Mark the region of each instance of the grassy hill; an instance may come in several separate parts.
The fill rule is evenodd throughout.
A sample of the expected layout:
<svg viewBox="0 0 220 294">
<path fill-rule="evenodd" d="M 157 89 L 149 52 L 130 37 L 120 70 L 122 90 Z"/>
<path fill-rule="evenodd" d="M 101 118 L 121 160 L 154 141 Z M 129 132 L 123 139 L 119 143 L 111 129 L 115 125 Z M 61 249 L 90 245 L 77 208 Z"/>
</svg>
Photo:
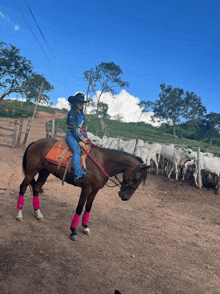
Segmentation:
<svg viewBox="0 0 220 294">
<path fill-rule="evenodd" d="M 216 156 L 220 157 L 220 148 L 218 144 L 210 146 L 209 144 L 201 140 L 192 140 L 182 137 L 182 135 L 178 138 L 176 140 L 172 134 L 172 128 L 167 126 L 155 127 L 154 128 L 151 124 L 147 124 L 143 122 L 137 123 L 127 123 L 121 122 L 114 120 L 102 119 L 108 128 L 108 136 L 111 137 L 116 138 L 119 136 L 124 140 L 129 139 L 133 139 L 138 138 L 144 141 L 151 143 L 155 142 L 164 143 L 171 143 L 177 146 L 181 146 L 188 147 L 196 151 L 198 146 L 202 152 L 212 152 Z M 24 102 L 21 110 L 21 102 L 14 100 L 4 100 L 0 102 L 0 117 L 23 118 L 27 117 L 31 117 L 33 113 L 35 105 L 34 103 Z M 87 131 L 92 133 L 102 138 L 104 134 L 101 125 L 101 120 L 98 118 L 88 114 L 86 122 L 87 126 Z M 44 111 L 53 114 L 58 111 L 67 114 L 68 111 L 65 109 L 60 110 L 60 109 L 43 106 L 38 106 L 37 111 Z M 66 119 L 56 119 L 56 124 L 59 123 L 59 127 L 66 132 Z"/>
<path fill-rule="evenodd" d="M 3 100 L 1 101 L 0 102 L 0 117 L 19 118 L 25 118 L 30 117 L 34 114 L 33 113 L 35 107 L 35 104 L 31 102 L 24 102 L 13 100 Z M 65 109 L 59 110 L 61 109 L 42 106 L 38 105 L 37 110 L 38 111 L 44 111 L 53 114 L 57 111 L 66 113 L 69 112 Z"/>
</svg>

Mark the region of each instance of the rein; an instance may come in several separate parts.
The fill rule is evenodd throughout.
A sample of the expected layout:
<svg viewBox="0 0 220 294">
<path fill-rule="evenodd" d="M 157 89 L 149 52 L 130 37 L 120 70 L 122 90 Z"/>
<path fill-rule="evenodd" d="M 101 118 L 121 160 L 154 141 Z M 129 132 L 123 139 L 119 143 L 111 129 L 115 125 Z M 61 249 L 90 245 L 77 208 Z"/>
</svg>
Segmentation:
<svg viewBox="0 0 220 294">
<path fill-rule="evenodd" d="M 83 148 L 84 151 L 91 159 L 99 168 L 108 178 L 109 180 L 115 184 L 115 186 L 110 186 L 106 184 L 106 186 L 110 187 L 114 187 L 118 186 L 120 187 L 122 182 L 119 180 L 117 176 L 115 176 L 116 179 L 119 183 L 114 182 L 113 180 L 105 171 L 99 164 L 91 155 L 87 150 Z M 86 144 L 90 144 L 96 147 L 101 147 L 91 142 L 86 142 Z"/>
<path fill-rule="evenodd" d="M 115 184 L 114 186 L 110 186 L 106 184 L 106 186 L 111 187 L 111 188 L 114 187 L 118 186 L 121 187 L 123 183 L 127 187 L 134 188 L 132 187 L 131 187 L 136 179 L 136 173 L 138 169 L 142 164 L 141 162 L 135 169 L 132 174 L 132 178 L 126 181 L 120 181 L 118 177 L 116 175 L 114 176 L 118 183 L 114 182 L 113 180 L 105 171 L 99 164 L 90 154 L 87 150 L 83 148 L 84 151 L 91 159 L 108 178 L 111 182 Z M 86 144 L 90 144 L 96 147 L 101 147 L 91 142 L 86 142 Z"/>
</svg>

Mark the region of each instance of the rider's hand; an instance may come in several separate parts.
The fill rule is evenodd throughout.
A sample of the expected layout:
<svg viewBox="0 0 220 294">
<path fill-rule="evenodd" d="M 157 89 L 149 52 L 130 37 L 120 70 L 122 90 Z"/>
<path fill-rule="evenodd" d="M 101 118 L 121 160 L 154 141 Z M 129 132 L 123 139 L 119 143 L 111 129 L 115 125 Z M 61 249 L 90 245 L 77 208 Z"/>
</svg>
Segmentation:
<svg viewBox="0 0 220 294">
<path fill-rule="evenodd" d="M 85 143 L 82 141 L 80 141 L 79 144 L 80 147 L 85 148 Z"/>
</svg>

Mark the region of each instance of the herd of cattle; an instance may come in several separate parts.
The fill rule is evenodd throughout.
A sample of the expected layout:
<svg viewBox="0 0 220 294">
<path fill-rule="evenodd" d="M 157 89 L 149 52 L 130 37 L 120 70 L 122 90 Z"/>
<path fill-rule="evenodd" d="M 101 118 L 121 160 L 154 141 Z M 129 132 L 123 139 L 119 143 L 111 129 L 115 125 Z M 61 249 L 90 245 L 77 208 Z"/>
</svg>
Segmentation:
<svg viewBox="0 0 220 294">
<path fill-rule="evenodd" d="M 191 174 L 193 175 L 195 184 L 198 188 L 198 175 L 199 171 L 202 180 L 202 184 L 206 186 L 210 184 L 214 185 L 216 194 L 218 193 L 220 182 L 219 178 L 220 176 L 220 158 L 212 156 L 214 154 L 200 152 L 200 172 L 198 169 L 197 153 L 190 149 L 176 147 L 172 144 L 167 145 L 158 143 L 148 144 L 141 140 L 138 140 L 138 145 L 136 145 L 137 140 L 133 139 L 128 141 L 125 141 L 119 138 L 103 137 L 102 139 L 96 136 L 91 133 L 87 133 L 89 138 L 93 143 L 105 148 L 116 149 L 124 151 L 142 158 L 143 161 L 147 163 L 149 166 L 154 164 L 157 170 L 158 174 L 160 167 L 163 175 L 165 173 L 169 179 L 173 171 L 175 171 L 175 177 L 177 181 L 181 175 L 182 181 Z"/>
</svg>

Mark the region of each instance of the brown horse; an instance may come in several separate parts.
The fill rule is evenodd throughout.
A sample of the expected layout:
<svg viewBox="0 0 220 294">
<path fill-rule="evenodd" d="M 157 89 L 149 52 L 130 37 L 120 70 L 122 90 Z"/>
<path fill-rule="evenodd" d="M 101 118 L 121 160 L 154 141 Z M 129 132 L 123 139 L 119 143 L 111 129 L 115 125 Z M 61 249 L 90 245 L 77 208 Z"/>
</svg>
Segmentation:
<svg viewBox="0 0 220 294">
<path fill-rule="evenodd" d="M 84 228 L 84 233 L 88 235 L 90 234 L 90 229 L 88 228 L 88 224 L 90 213 L 94 199 L 98 191 L 105 186 L 109 178 L 123 172 L 123 181 L 118 181 L 120 187 L 119 196 L 123 201 L 129 200 L 142 181 L 145 184 L 148 166 L 145 165 L 141 159 L 125 152 L 92 146 L 90 154 L 86 159 L 86 168 L 90 171 L 90 175 L 80 183 L 75 183 L 75 177 L 72 169 L 66 176 L 65 181 L 70 184 L 81 187 L 81 192 L 77 207 L 70 228 L 72 232 L 70 236 L 72 240 L 78 241 L 76 230 L 84 206 L 85 204 L 85 211 L 82 218 L 82 224 Z M 42 220 L 43 216 L 40 211 L 40 204 L 38 196 L 50 173 L 62 180 L 65 168 L 61 166 L 58 172 L 57 165 L 48 162 L 45 157 L 51 148 L 58 140 L 47 138 L 31 143 L 27 148 L 23 157 L 23 169 L 25 177 L 20 186 L 20 191 L 17 204 L 18 211 L 17 220 L 22 221 L 22 210 L 24 199 L 24 195 L 28 185 L 31 185 L 33 190 L 33 201 L 34 211 L 37 219 Z M 38 173 L 38 178 L 36 182 L 34 178 Z M 94 163 L 94 159 L 98 164 L 98 165 Z"/>
</svg>

